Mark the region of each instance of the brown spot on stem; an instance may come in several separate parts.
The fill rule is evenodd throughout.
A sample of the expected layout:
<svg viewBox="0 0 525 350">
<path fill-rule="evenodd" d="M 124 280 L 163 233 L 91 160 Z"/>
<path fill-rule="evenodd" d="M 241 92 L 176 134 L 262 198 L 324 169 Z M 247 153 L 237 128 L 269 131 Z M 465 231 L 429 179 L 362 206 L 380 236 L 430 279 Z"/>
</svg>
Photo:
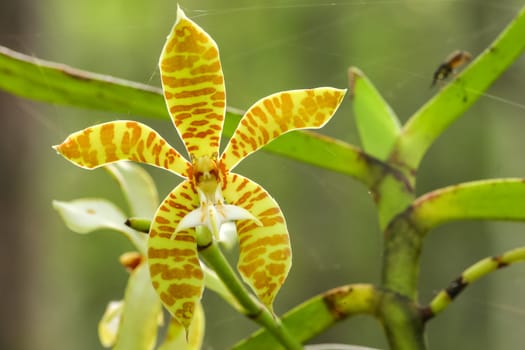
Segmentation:
<svg viewBox="0 0 525 350">
<path fill-rule="evenodd" d="M 497 263 L 497 268 L 499 269 L 508 266 L 508 263 L 504 261 L 503 261 L 501 256 L 495 256 L 491 258 L 493 259 L 492 260 Z"/>
<path fill-rule="evenodd" d="M 335 319 L 338 320 L 344 319 L 347 315 L 345 311 L 340 309 L 338 301 L 343 297 L 353 292 L 353 288 L 348 286 L 344 286 L 346 287 L 341 287 L 331 290 L 323 295 L 323 300 L 328 310 L 333 314 Z"/>
<path fill-rule="evenodd" d="M 461 276 L 456 279 L 456 280 L 452 281 L 450 285 L 447 287 L 445 291 L 452 301 L 458 294 L 462 292 L 465 287 L 469 284 L 463 280 L 462 276 Z"/>
</svg>

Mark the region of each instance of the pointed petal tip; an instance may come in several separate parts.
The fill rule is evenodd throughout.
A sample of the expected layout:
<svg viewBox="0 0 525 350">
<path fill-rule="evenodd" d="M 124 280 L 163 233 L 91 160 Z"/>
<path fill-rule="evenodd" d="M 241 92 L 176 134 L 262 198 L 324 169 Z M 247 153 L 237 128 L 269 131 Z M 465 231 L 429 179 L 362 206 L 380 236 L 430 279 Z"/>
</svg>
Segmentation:
<svg viewBox="0 0 525 350">
<path fill-rule="evenodd" d="M 180 4 L 177 4 L 177 17 L 175 25 L 182 19 L 187 18 L 187 17 L 181 7 Z"/>
<path fill-rule="evenodd" d="M 332 88 L 335 92 L 339 94 L 338 98 L 338 102 L 333 111 L 332 116 L 333 116 L 340 106 L 348 90 L 347 88 L 341 89 L 336 88 Z M 331 119 L 332 118 L 328 118 L 328 119 L 326 122 Z"/>
<path fill-rule="evenodd" d="M 67 160 L 67 158 L 64 154 L 64 147 L 63 147 L 66 141 L 64 141 L 64 143 L 51 146 L 52 148 L 56 153 L 57 154 L 62 156 L 66 158 Z"/>
<path fill-rule="evenodd" d="M 344 96 L 348 90 L 348 88 L 339 89 L 339 88 L 330 87 L 329 89 L 330 89 L 335 92 L 339 94 L 341 99 L 343 96 L 344 98 Z"/>
<path fill-rule="evenodd" d="M 172 33 L 174 28 L 177 27 L 177 26 L 182 19 L 187 19 L 187 17 L 181 7 L 180 4 L 177 3 L 177 11 L 175 23 L 173 25 L 172 30 L 168 33 L 167 38 L 168 40 Z M 162 53 L 159 59 L 159 67 L 162 61 L 162 55 L 163 57 Z M 162 52 L 164 52 L 167 43 L 165 43 Z"/>
<path fill-rule="evenodd" d="M 341 94 L 340 99 L 342 100 L 348 91 L 348 88 L 343 88 L 345 89 L 334 89 L 337 91 Z"/>
</svg>

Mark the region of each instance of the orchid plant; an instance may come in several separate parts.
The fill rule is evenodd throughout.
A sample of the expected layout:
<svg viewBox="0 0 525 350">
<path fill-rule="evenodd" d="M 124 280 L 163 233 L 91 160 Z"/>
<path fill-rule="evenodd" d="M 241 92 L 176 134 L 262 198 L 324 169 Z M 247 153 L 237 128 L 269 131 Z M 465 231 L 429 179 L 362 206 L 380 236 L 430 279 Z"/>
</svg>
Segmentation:
<svg viewBox="0 0 525 350">
<path fill-rule="evenodd" d="M 221 239 L 221 228 L 224 223 L 236 222 L 239 246 L 238 272 L 271 313 L 273 300 L 285 280 L 291 265 L 291 252 L 289 236 L 284 217 L 277 203 L 260 185 L 232 171 L 240 161 L 284 133 L 298 129 L 322 127 L 335 113 L 346 91 L 328 87 L 280 92 L 259 100 L 246 111 L 233 135 L 222 153 L 219 149 L 225 114 L 226 100 L 223 74 L 217 45 L 205 31 L 187 17 L 179 7 L 176 22 L 161 53 L 159 64 L 165 101 L 173 123 L 189 155 L 188 160 L 171 146 L 156 131 L 141 123 L 133 121 L 116 121 L 96 125 L 70 135 L 64 142 L 53 147 L 69 161 L 83 168 L 94 169 L 117 161 L 128 160 L 141 162 L 165 169 L 185 179 L 162 202 L 154 215 L 149 233 L 147 256 L 152 283 L 164 305 L 184 328 L 190 327 L 196 304 L 202 295 L 204 278 L 199 256 Z M 211 257 L 208 262 L 214 264 Z"/>
<path fill-rule="evenodd" d="M 204 286 L 220 295 L 233 307 L 263 327 L 231 348 L 236 350 L 271 349 L 298 349 L 338 322 L 352 316 L 365 314 L 379 320 L 391 350 L 427 350 L 426 325 L 447 309 L 463 290 L 484 276 L 512 264 L 525 261 L 525 245 L 488 257 L 471 265 L 429 301 L 419 300 L 421 255 L 428 232 L 443 224 L 461 220 L 511 220 L 525 222 L 525 180 L 521 178 L 492 179 L 457 184 L 432 191 L 416 198 L 416 174 L 428 149 L 525 50 L 525 7 L 496 40 L 413 115 L 403 124 L 365 74 L 355 67 L 349 68 L 350 96 L 362 148 L 321 135 L 299 131 L 277 138 L 292 130 L 321 127 L 334 115 L 346 91 L 328 87 L 280 92 L 261 99 L 241 115 L 226 109 L 224 82 L 218 49 L 211 37 L 180 10 L 160 57 L 162 94 L 151 87 L 81 71 L 28 57 L 0 46 L 0 88 L 17 95 L 49 102 L 160 117 L 170 117 L 187 151 L 185 158 L 152 128 L 135 121 L 117 121 L 95 125 L 71 135 L 54 148 L 73 164 L 90 170 L 104 166 L 118 181 L 131 207 L 127 214 L 105 199 L 84 199 L 53 203 L 70 229 L 80 233 L 109 228 L 123 233 L 137 249 L 120 260 L 131 273 L 122 301 L 110 304 L 99 326 L 101 342 L 116 349 L 198 350 L 203 342 L 204 318 L 200 302 Z M 285 219 L 276 201 L 260 185 L 234 172 L 237 163 L 262 147 L 266 150 L 352 177 L 366 186 L 377 207 L 379 227 L 383 232 L 381 280 L 378 284 L 352 283 L 330 289 L 301 303 L 281 317 L 273 313 L 273 300 L 287 277 L 292 262 L 291 245 Z M 135 163 L 118 161 L 134 161 L 162 168 L 184 178 L 159 204 L 156 189 L 146 172 Z M 233 269 L 221 251 L 233 226 L 239 247 L 238 269 Z M 166 331 L 159 332 L 163 304 L 172 316 Z M 362 347 L 324 344 L 304 346 L 310 350 L 333 348 L 356 349 Z M 225 123 L 225 112 L 238 124 L 235 130 Z M 232 137 L 220 152 L 222 133 Z M 157 342 L 157 335 L 166 334 L 162 342 Z"/>
</svg>

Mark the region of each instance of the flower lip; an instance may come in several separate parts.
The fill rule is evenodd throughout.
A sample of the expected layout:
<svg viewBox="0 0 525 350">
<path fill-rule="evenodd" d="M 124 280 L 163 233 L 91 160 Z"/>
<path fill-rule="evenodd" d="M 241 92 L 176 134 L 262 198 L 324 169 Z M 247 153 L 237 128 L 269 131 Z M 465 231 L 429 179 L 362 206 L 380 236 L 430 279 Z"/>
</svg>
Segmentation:
<svg viewBox="0 0 525 350">
<path fill-rule="evenodd" d="M 196 209 L 187 214 L 178 224 L 174 234 L 186 229 L 199 226 L 206 226 L 213 235 L 216 240 L 220 240 L 220 230 L 222 225 L 227 222 L 231 222 L 239 220 L 253 220 L 258 226 L 262 226 L 262 222 L 247 210 L 238 206 L 225 204 L 222 201 L 217 203 L 211 203 L 207 202 L 203 203 Z"/>
<path fill-rule="evenodd" d="M 221 181 L 218 161 L 216 152 L 210 156 L 204 156 L 196 157 L 192 155 L 192 163 L 193 183 L 198 194 L 200 204 L 198 208 L 186 214 L 178 224 L 174 234 L 186 229 L 199 226 L 206 226 L 213 235 L 216 240 L 220 240 L 220 235 L 221 227 L 224 223 L 239 220 L 252 220 L 261 227 L 262 223 L 256 217 L 247 210 L 238 206 L 225 204 L 220 185 Z"/>
</svg>

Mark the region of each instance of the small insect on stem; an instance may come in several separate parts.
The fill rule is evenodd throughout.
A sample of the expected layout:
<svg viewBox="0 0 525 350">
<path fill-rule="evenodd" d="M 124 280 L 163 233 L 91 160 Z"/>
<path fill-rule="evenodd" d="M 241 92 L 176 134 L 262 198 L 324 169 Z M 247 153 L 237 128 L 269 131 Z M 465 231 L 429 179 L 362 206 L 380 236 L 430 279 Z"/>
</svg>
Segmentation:
<svg viewBox="0 0 525 350">
<path fill-rule="evenodd" d="M 470 61 L 472 57 L 470 53 L 466 51 L 460 51 L 458 50 L 449 55 L 445 61 L 441 63 L 434 73 L 432 82 L 431 87 L 435 86 L 437 82 L 445 80 L 450 74 L 455 72 L 455 70 Z"/>
</svg>

